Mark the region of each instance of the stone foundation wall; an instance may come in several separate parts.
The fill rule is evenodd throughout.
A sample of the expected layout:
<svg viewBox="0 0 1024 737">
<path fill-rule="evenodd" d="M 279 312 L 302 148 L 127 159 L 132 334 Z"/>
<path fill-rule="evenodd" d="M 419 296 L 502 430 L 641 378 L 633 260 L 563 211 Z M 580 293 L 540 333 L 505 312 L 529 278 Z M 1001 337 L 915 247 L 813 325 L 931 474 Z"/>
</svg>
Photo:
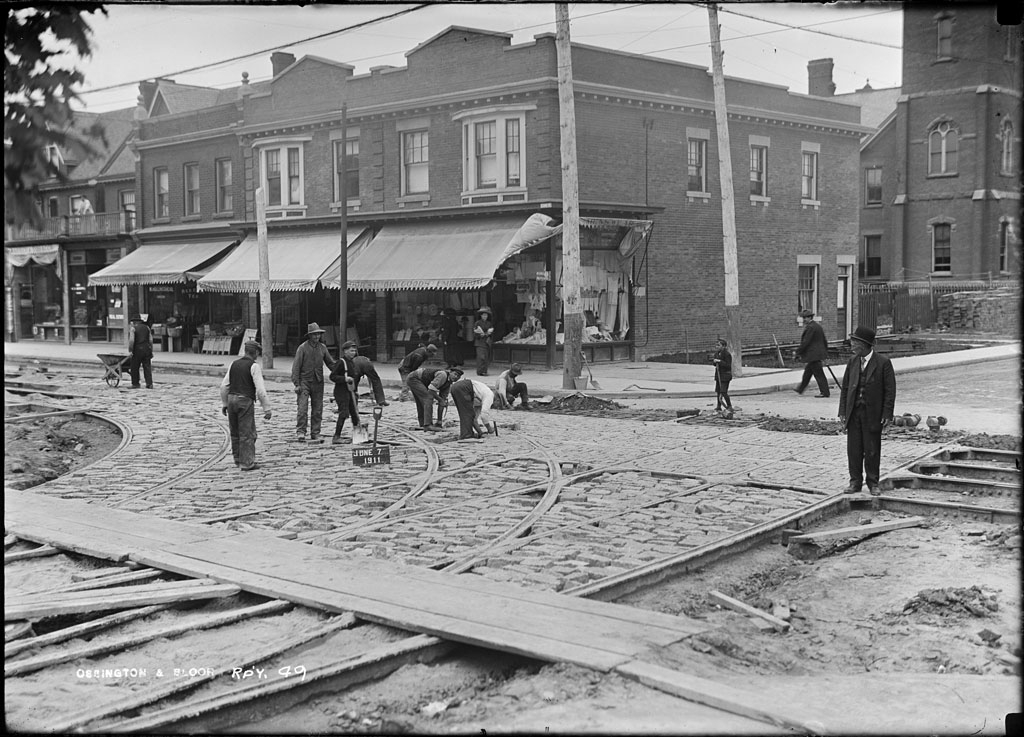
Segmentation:
<svg viewBox="0 0 1024 737">
<path fill-rule="evenodd" d="M 938 297 L 938 323 L 953 329 L 972 329 L 1013 334 L 1020 333 L 1021 291 L 1015 288 L 987 291 L 957 292 Z"/>
</svg>

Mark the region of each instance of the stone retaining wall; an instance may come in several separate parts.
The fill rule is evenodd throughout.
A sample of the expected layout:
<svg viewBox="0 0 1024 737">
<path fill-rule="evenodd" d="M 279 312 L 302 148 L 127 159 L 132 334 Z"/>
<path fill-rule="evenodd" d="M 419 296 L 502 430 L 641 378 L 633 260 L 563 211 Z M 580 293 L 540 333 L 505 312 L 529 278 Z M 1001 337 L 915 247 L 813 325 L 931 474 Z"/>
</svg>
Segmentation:
<svg viewBox="0 0 1024 737">
<path fill-rule="evenodd" d="M 1018 287 L 1004 289 L 981 291 L 957 292 L 938 297 L 938 323 L 952 329 L 965 328 L 997 332 L 1019 333 L 1020 327 L 1021 293 Z"/>
</svg>

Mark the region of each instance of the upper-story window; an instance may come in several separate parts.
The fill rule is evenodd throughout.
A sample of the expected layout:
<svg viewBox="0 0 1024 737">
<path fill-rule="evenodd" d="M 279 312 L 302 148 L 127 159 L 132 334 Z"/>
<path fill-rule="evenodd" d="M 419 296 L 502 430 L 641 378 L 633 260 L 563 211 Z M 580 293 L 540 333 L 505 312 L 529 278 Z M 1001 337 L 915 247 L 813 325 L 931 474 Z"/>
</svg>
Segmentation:
<svg viewBox="0 0 1024 737">
<path fill-rule="evenodd" d="M 1006 219 L 1002 219 L 999 224 L 999 251 L 998 255 L 1000 272 L 1008 272 L 1008 267 L 1009 240 L 1010 226 L 1010 222 Z"/>
<path fill-rule="evenodd" d="M 218 213 L 233 212 L 233 172 L 231 159 L 219 159 L 215 161 L 216 210 Z"/>
<path fill-rule="evenodd" d="M 427 130 L 415 130 L 402 133 L 401 189 L 402 195 L 425 194 L 429 192 L 429 135 Z"/>
<path fill-rule="evenodd" d="M 59 147 L 55 144 L 50 144 L 44 147 L 44 157 L 46 161 L 59 170 L 63 165 L 63 159 Z"/>
<path fill-rule="evenodd" d="M 162 219 L 170 217 L 169 210 L 169 176 L 167 168 L 162 167 L 153 169 L 154 183 L 154 217 Z"/>
<path fill-rule="evenodd" d="M 91 202 L 88 198 L 82 195 L 72 195 L 69 199 L 69 210 L 72 215 L 84 215 L 93 214 L 94 212 Z"/>
<path fill-rule="evenodd" d="M 937 59 L 941 60 L 952 58 L 953 54 L 952 47 L 953 18 L 951 14 L 942 14 L 936 19 L 937 41 Z"/>
<path fill-rule="evenodd" d="M 932 268 L 932 272 L 951 272 L 951 233 L 952 227 L 950 223 L 933 223 L 932 228 L 933 261 Z"/>
<path fill-rule="evenodd" d="M 189 163 L 184 165 L 183 173 L 184 191 L 184 214 L 187 216 L 199 215 L 200 211 L 199 168 L 198 163 Z"/>
<path fill-rule="evenodd" d="M 929 157 L 928 170 L 928 175 L 937 175 L 956 174 L 958 161 L 958 145 L 959 133 L 955 126 L 948 121 L 941 121 L 930 130 L 928 137 L 928 153 Z"/>
<path fill-rule="evenodd" d="M 119 211 L 123 213 L 125 230 L 129 232 L 135 229 L 136 202 L 134 189 L 127 189 L 125 190 L 120 190 L 118 194 L 119 202 Z"/>
<path fill-rule="evenodd" d="M 338 202 L 341 198 L 341 190 L 342 180 L 345 184 L 345 196 L 347 200 L 359 198 L 360 179 L 359 174 L 359 139 L 351 138 L 343 142 L 339 140 L 334 141 L 334 201 Z"/>
<path fill-rule="evenodd" d="M 47 217 L 59 217 L 59 198 L 54 196 L 50 196 L 47 201 Z"/>
<path fill-rule="evenodd" d="M 814 201 L 818 201 L 818 153 L 814 151 L 808 151 L 804 150 L 801 155 L 801 197 L 803 200 Z"/>
<path fill-rule="evenodd" d="M 687 142 L 687 192 L 707 193 L 707 139 L 689 138 Z"/>
<path fill-rule="evenodd" d="M 260 181 L 265 193 L 265 201 L 268 208 L 304 207 L 304 163 L 303 158 L 304 142 L 310 138 L 284 140 L 278 139 L 259 141 L 255 144 L 258 148 L 261 174 Z M 282 216 L 278 212 L 275 217 Z"/>
<path fill-rule="evenodd" d="M 861 276 L 868 277 L 876 277 L 881 276 L 881 251 L 882 235 L 866 235 L 864 239 L 864 259 L 861 263 Z"/>
<path fill-rule="evenodd" d="M 1014 132 L 1013 125 L 1010 119 L 1005 118 L 1000 127 L 1001 149 L 1001 173 L 1006 174 L 1012 174 L 1014 166 Z"/>
<path fill-rule="evenodd" d="M 865 204 L 869 206 L 882 204 L 882 167 L 873 167 L 865 170 Z"/>
<path fill-rule="evenodd" d="M 768 147 L 764 145 L 750 145 L 750 194 L 755 196 L 768 197 L 768 192 L 767 163 Z"/>
<path fill-rule="evenodd" d="M 462 122 L 462 204 L 491 203 L 525 199 L 526 176 L 524 172 L 527 112 L 536 108 L 531 104 L 468 110 L 453 115 L 453 120 Z"/>
</svg>

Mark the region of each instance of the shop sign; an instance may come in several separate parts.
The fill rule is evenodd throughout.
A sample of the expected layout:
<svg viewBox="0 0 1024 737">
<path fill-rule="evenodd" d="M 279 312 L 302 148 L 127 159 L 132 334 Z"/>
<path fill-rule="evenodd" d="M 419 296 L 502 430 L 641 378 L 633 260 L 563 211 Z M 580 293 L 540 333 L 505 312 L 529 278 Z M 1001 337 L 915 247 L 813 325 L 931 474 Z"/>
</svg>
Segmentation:
<svg viewBox="0 0 1024 737">
<path fill-rule="evenodd" d="M 110 264 L 120 260 L 121 256 L 121 248 L 111 248 L 106 250 L 106 263 Z"/>
<path fill-rule="evenodd" d="M 148 289 L 152 293 L 173 293 L 175 289 L 174 285 L 149 285 Z"/>
<path fill-rule="evenodd" d="M 352 452 L 353 464 L 357 466 L 391 464 L 390 451 L 390 446 L 383 445 L 377 447 L 357 448 L 353 448 Z"/>
<path fill-rule="evenodd" d="M 538 271 L 536 275 L 536 280 L 541 282 L 545 282 L 550 280 L 551 276 L 549 271 L 545 270 L 543 271 Z"/>
<path fill-rule="evenodd" d="M 80 250 L 78 251 L 70 251 L 68 255 L 69 260 L 69 264 L 75 265 L 86 264 L 86 256 L 85 251 Z"/>
</svg>

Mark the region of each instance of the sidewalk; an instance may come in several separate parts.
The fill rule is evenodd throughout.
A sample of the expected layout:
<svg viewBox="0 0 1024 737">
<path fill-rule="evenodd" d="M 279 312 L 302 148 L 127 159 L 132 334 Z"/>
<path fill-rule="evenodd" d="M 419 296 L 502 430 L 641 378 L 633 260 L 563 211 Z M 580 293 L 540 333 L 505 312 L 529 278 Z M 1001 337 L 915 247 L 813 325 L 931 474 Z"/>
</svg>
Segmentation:
<svg viewBox="0 0 1024 737">
<path fill-rule="evenodd" d="M 588 383 L 587 394 L 605 398 L 667 398 L 714 397 L 713 371 L 710 365 L 699 365 L 650 362 L 617 362 L 592 365 L 590 369 L 601 390 L 594 390 Z M 67 345 L 51 341 L 25 341 L 4 344 L 5 373 L 22 365 L 70 366 L 92 368 L 100 381 L 104 370 L 97 354 L 125 354 L 123 345 L 98 342 Z M 894 371 L 899 375 L 951 366 L 987 362 L 1020 356 L 1020 342 L 1009 343 L 946 353 L 927 354 L 893 359 Z M 803 369 L 772 369 L 744 367 L 744 377 L 733 379 L 729 390 L 732 396 L 767 394 L 791 389 L 799 383 Z M 157 351 L 153 360 L 154 372 L 195 373 L 221 377 L 235 356 L 196 354 L 187 352 L 169 353 Z M 534 397 L 572 393 L 562 387 L 562 370 L 528 369 L 522 375 Z M 290 382 L 291 356 L 274 358 L 274 368 L 264 370 L 265 377 L 272 382 Z M 396 389 L 401 386 L 396 363 L 377 364 L 378 372 L 386 388 Z M 490 386 L 502 368 L 494 365 L 489 376 L 482 379 Z M 838 380 L 842 381 L 845 365 L 835 365 L 831 368 Z M 473 370 L 469 368 L 467 376 L 477 378 Z"/>
</svg>

